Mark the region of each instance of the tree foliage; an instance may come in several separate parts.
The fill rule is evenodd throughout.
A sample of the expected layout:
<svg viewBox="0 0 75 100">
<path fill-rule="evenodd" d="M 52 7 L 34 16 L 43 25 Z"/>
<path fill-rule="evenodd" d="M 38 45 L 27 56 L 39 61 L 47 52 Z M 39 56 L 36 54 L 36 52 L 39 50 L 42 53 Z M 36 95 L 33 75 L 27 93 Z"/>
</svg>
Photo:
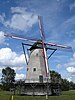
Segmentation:
<svg viewBox="0 0 75 100">
<path fill-rule="evenodd" d="M 65 91 L 69 90 L 70 86 L 69 84 L 71 83 L 66 79 L 61 79 L 61 88 L 64 92 Z"/>
<path fill-rule="evenodd" d="M 2 69 L 2 80 L 1 78 L 2 82 L 2 86 L 4 90 L 10 90 L 11 87 L 12 89 L 15 81 L 15 76 L 16 74 L 13 68 L 12 70 L 10 67 L 6 67 L 5 69 Z"/>
<path fill-rule="evenodd" d="M 61 75 L 58 73 L 54 71 L 50 71 L 51 82 L 54 83 L 60 83 L 61 81 Z"/>
<path fill-rule="evenodd" d="M 75 88 L 75 83 L 71 82 L 70 83 L 67 79 L 63 79 L 59 73 L 54 71 L 50 71 L 51 83 L 60 83 L 61 85 L 61 90 L 65 91 L 70 90 L 74 90 Z"/>
</svg>

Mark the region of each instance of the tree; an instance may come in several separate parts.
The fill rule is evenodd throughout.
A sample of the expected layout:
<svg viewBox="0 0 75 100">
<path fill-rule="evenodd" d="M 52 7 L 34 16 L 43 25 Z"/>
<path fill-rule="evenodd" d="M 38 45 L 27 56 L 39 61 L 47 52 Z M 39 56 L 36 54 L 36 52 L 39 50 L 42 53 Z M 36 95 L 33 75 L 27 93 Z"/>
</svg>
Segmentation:
<svg viewBox="0 0 75 100">
<path fill-rule="evenodd" d="M 12 70 L 10 67 L 6 67 L 5 69 L 2 69 L 2 80 L 1 78 L 2 82 L 2 86 L 4 90 L 10 90 L 10 88 L 13 88 L 15 80 L 15 76 L 16 74 L 13 68 Z"/>
<path fill-rule="evenodd" d="M 61 87 L 62 91 L 66 91 L 70 89 L 70 82 L 66 79 L 62 79 L 61 82 Z"/>
<path fill-rule="evenodd" d="M 75 83 L 71 82 L 70 83 L 67 79 L 63 79 L 59 73 L 55 71 L 50 71 L 51 83 L 60 83 L 61 85 L 61 90 L 64 91 L 71 90 L 75 90 Z"/>
<path fill-rule="evenodd" d="M 54 83 L 60 83 L 61 81 L 61 76 L 58 72 L 52 71 L 50 71 L 51 82 Z"/>
</svg>

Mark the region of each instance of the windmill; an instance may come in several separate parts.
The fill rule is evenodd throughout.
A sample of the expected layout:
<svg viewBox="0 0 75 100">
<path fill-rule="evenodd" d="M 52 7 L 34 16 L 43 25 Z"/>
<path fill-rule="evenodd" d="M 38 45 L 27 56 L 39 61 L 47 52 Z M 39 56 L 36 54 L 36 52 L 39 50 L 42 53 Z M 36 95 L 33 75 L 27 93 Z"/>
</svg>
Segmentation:
<svg viewBox="0 0 75 100">
<path fill-rule="evenodd" d="M 8 35 L 10 34 L 4 34 L 4 36 L 16 39 L 23 40 L 31 42 L 27 44 L 28 43 L 22 43 L 23 50 L 24 52 L 25 58 L 27 65 L 27 69 L 26 78 L 24 86 L 25 86 L 24 93 L 24 94 L 29 95 L 46 95 L 46 94 L 50 95 L 54 92 L 51 91 L 53 91 L 57 94 L 61 93 L 60 92 L 60 88 L 59 88 L 58 84 L 51 84 L 50 75 L 48 63 L 48 59 L 53 55 L 55 51 L 60 50 L 64 50 L 71 51 L 72 49 L 72 48 L 68 46 L 64 46 L 62 45 L 56 44 L 49 42 L 44 42 L 44 37 L 45 39 L 44 35 L 41 22 L 40 17 L 39 15 L 38 18 L 39 26 L 40 30 L 41 40 L 30 39 L 26 38 L 22 38 L 18 36 Z M 29 61 L 27 61 L 26 53 L 25 50 L 25 46 L 30 46 L 30 49 L 28 49 L 30 52 L 29 57 Z M 52 50 L 52 52 L 48 58 L 47 56 L 47 50 Z M 31 44 L 32 43 L 34 44 Z"/>
</svg>

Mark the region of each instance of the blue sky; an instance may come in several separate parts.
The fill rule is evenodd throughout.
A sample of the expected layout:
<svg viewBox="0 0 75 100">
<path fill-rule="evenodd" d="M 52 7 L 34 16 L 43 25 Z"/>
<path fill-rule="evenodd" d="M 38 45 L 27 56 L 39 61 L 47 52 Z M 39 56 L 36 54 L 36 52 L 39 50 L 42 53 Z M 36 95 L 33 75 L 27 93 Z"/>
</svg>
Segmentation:
<svg viewBox="0 0 75 100">
<path fill-rule="evenodd" d="M 23 78 L 25 78 L 26 70 L 26 66 L 23 53 L 21 44 L 22 42 L 26 43 L 26 41 L 12 39 L 5 37 L 4 38 L 4 33 L 7 33 L 13 35 L 35 39 L 40 39 L 40 33 L 37 16 L 39 15 L 42 16 L 43 24 L 43 28 L 45 36 L 45 41 L 47 42 L 51 42 L 59 44 L 71 46 L 73 48 L 73 52 L 56 51 L 53 56 L 49 59 L 49 68 L 58 72 L 62 75 L 63 78 L 67 78 L 70 82 L 71 80 L 75 82 L 75 42 L 75 0 L 0 0 L 0 78 L 1 76 L 1 70 L 7 66 L 10 66 L 15 69 L 16 73 L 16 79 Z"/>
</svg>

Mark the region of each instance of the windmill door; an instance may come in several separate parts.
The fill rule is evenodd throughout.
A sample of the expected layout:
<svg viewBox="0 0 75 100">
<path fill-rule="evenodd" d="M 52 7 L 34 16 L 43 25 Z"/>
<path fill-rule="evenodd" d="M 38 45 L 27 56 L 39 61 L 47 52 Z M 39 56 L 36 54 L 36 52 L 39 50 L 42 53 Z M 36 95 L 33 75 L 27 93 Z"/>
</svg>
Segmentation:
<svg viewBox="0 0 75 100">
<path fill-rule="evenodd" d="M 42 83 L 43 83 L 43 76 L 41 74 L 39 77 L 39 82 Z"/>
</svg>

